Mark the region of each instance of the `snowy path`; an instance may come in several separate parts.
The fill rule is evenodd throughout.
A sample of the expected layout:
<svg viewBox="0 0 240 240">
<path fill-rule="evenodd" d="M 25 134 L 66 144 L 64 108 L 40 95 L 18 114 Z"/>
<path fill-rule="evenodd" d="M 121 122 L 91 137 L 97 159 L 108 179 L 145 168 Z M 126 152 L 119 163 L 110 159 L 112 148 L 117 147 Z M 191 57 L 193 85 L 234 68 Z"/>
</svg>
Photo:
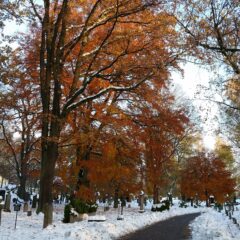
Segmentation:
<svg viewBox="0 0 240 240">
<path fill-rule="evenodd" d="M 174 206 L 169 211 L 159 212 L 152 212 L 149 208 L 143 213 L 139 213 L 137 208 L 125 209 L 123 221 L 117 221 L 118 212 L 114 208 L 104 213 L 99 207 L 98 215 L 105 215 L 107 220 L 104 222 L 92 222 L 84 221 L 71 224 L 64 224 L 60 221 L 63 217 L 61 208 L 54 215 L 54 223 L 46 229 L 42 230 L 42 215 L 36 215 L 34 212 L 31 217 L 27 217 L 26 213 L 20 212 L 18 219 L 17 228 L 15 231 L 14 228 L 15 212 L 7 213 L 3 213 L 2 225 L 0 227 L 0 240 L 106 240 L 115 239 L 157 222 L 161 221 L 180 215 L 199 212 L 201 209 L 188 208 L 184 209 Z"/>
<path fill-rule="evenodd" d="M 177 240 L 188 239 L 190 236 L 190 231 L 188 227 L 189 223 L 198 216 L 201 214 L 197 213 L 194 213 L 196 214 L 189 214 L 181 216 L 174 217 L 167 220 L 156 223 L 150 226 L 140 230 L 134 233 L 122 238 L 119 239 L 123 240 L 174 240 L 179 239 Z"/>
<path fill-rule="evenodd" d="M 71 224 L 66 224 L 62 223 L 63 213 L 63 206 L 59 205 L 55 205 L 54 216 L 54 223 L 46 229 L 42 229 L 43 216 L 34 214 L 30 217 L 21 211 L 18 216 L 17 229 L 14 230 L 15 212 L 7 213 L 3 211 L 2 224 L 0 227 L 0 240 L 109 240 L 118 239 L 131 233 L 149 226 L 160 221 L 164 221 L 177 216 L 201 212 L 201 215 L 194 220 L 190 225 L 192 232 L 192 240 L 240 240 L 240 227 L 233 224 L 224 213 L 219 213 L 214 210 L 203 207 L 197 208 L 193 208 L 189 207 L 185 208 L 179 208 L 177 202 L 169 211 L 159 212 L 151 212 L 151 204 L 148 204 L 146 211 L 143 213 L 139 213 L 137 203 L 132 205 L 132 208 L 126 208 L 124 211 L 124 220 L 120 221 L 117 220 L 118 212 L 117 210 L 112 208 L 108 211 L 104 212 L 102 207 L 99 207 L 97 214 L 106 217 L 106 222 L 88 222 L 87 220 Z M 238 219 L 240 219 L 240 212 L 239 210 L 233 215 Z"/>
</svg>

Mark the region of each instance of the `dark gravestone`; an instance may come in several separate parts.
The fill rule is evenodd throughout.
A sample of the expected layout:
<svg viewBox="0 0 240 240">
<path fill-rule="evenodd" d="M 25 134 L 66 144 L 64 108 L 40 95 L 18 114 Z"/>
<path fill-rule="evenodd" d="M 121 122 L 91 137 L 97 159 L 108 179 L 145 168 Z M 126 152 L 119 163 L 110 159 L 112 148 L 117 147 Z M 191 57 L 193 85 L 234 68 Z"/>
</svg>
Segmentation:
<svg viewBox="0 0 240 240">
<path fill-rule="evenodd" d="M 193 206 L 193 198 L 190 198 L 191 206 L 192 208 Z"/>
<path fill-rule="evenodd" d="M 2 196 L 2 201 L 5 201 L 6 190 L 1 189 L 0 192 L 0 196 Z"/>
<path fill-rule="evenodd" d="M 32 208 L 35 209 L 37 205 L 37 196 L 35 194 L 33 197 L 32 204 Z"/>
<path fill-rule="evenodd" d="M 11 212 L 10 208 L 11 200 L 11 196 L 10 191 L 6 196 L 5 204 L 4 207 L 4 211 L 9 212 Z"/>
<path fill-rule="evenodd" d="M 139 212 L 144 212 L 144 194 L 142 191 L 139 196 L 140 209 Z"/>
<path fill-rule="evenodd" d="M 2 212 L 3 206 L 4 208 L 3 198 L 4 197 L 0 196 L 0 225 L 1 227 L 1 222 Z"/>
</svg>

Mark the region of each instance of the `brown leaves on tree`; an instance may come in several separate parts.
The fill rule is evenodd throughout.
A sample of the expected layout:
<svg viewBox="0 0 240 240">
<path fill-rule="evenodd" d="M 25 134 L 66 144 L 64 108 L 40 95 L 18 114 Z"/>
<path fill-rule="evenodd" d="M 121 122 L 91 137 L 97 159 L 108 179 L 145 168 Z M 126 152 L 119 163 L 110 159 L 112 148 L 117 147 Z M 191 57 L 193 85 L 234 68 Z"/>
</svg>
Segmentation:
<svg viewBox="0 0 240 240">
<path fill-rule="evenodd" d="M 182 194 L 189 198 L 192 197 L 194 198 L 197 194 L 200 200 L 204 200 L 208 201 L 209 196 L 212 194 L 217 202 L 222 203 L 225 201 L 227 196 L 231 196 L 234 192 L 235 184 L 235 179 L 231 176 L 231 172 L 227 171 L 225 162 L 212 154 L 200 153 L 198 155 L 193 157 L 189 158 L 184 169 L 182 170 L 181 179 L 181 190 Z"/>
</svg>

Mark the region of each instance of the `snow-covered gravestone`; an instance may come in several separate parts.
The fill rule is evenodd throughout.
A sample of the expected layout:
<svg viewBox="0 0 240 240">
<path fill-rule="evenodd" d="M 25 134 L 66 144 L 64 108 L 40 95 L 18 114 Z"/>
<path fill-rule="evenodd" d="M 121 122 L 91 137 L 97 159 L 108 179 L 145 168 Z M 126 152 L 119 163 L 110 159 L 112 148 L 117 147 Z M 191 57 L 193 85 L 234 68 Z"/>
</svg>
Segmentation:
<svg viewBox="0 0 240 240">
<path fill-rule="evenodd" d="M 145 212 L 144 207 L 144 193 L 145 192 L 141 191 L 139 197 L 139 202 L 140 208 L 139 212 L 141 213 Z"/>
</svg>

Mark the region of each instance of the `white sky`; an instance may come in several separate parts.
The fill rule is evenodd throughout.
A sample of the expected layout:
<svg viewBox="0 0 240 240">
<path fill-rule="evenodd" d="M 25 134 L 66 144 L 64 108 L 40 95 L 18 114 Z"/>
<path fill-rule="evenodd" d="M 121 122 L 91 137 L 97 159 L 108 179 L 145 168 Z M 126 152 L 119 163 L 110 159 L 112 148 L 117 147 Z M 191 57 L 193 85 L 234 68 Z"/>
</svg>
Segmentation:
<svg viewBox="0 0 240 240">
<path fill-rule="evenodd" d="M 189 99 L 194 106 L 196 111 L 200 115 L 203 128 L 202 136 L 203 138 L 203 142 L 206 148 L 213 150 L 215 145 L 215 137 L 214 130 L 216 130 L 218 126 L 215 117 L 218 113 L 218 109 L 216 104 L 208 101 L 200 100 L 198 99 L 200 98 L 204 99 L 204 95 L 203 97 L 202 94 L 198 95 L 199 90 L 203 87 L 209 87 L 209 82 L 214 73 L 212 73 L 205 67 L 191 63 L 187 63 L 187 64 L 183 66 L 184 72 L 184 77 L 179 74 L 175 73 L 172 74 L 173 81 L 174 79 L 175 88 L 180 88 L 185 95 L 186 98 Z"/>
</svg>

